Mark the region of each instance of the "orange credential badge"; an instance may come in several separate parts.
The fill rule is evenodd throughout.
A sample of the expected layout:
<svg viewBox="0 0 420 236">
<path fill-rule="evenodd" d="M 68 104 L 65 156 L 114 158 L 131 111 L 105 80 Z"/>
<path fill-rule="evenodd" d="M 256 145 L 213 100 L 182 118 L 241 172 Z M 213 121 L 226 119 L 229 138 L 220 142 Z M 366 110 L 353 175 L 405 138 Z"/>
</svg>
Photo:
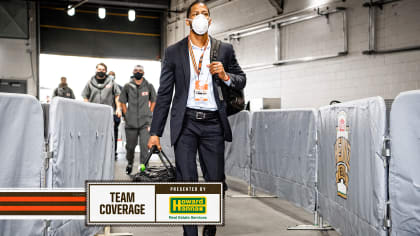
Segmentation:
<svg viewBox="0 0 420 236">
<path fill-rule="evenodd" d="M 208 84 L 209 83 L 198 80 L 196 80 L 195 82 L 195 86 L 194 95 L 195 101 L 208 101 Z"/>
</svg>

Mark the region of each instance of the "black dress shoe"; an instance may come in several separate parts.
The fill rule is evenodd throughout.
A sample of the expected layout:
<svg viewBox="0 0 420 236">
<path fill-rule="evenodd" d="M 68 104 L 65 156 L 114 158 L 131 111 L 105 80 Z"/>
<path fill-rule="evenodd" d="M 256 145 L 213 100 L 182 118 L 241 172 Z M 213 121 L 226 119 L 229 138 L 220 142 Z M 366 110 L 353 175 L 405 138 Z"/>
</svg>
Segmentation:
<svg viewBox="0 0 420 236">
<path fill-rule="evenodd" d="M 216 234 L 216 226 L 210 226 L 206 225 L 205 227 L 204 225 L 203 232 L 203 236 L 215 236 Z"/>
<path fill-rule="evenodd" d="M 132 170 L 132 164 L 128 164 L 126 168 L 126 173 L 127 175 L 131 174 Z"/>
</svg>

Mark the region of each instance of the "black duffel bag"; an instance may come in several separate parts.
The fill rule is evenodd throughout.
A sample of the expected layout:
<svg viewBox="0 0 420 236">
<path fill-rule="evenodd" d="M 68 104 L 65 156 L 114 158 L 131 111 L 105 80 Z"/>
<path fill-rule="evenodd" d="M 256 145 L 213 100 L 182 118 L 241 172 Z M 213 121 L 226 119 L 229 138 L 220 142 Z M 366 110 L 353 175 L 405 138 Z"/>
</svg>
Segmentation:
<svg viewBox="0 0 420 236">
<path fill-rule="evenodd" d="M 133 181 L 136 182 L 174 182 L 176 179 L 176 168 L 172 164 L 166 155 L 163 151 L 159 151 L 157 147 L 153 146 L 149 151 L 145 164 L 145 169 L 137 173 L 133 177 Z M 163 167 L 150 167 L 148 166 L 150 158 L 154 154 L 158 154 L 160 160 L 163 164 Z"/>
</svg>

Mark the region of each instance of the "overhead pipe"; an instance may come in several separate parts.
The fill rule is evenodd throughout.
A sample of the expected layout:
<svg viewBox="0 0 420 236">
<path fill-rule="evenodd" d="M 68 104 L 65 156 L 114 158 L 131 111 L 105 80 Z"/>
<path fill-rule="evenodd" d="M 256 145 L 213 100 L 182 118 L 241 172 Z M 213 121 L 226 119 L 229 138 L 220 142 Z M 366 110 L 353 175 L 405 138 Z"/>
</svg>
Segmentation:
<svg viewBox="0 0 420 236">
<path fill-rule="evenodd" d="M 281 29 L 279 24 L 276 24 L 274 30 L 275 30 L 274 35 L 275 46 L 274 49 L 275 55 L 274 60 L 276 61 L 280 61 L 281 59 L 281 55 L 282 55 L 280 42 L 281 40 Z"/>
<path fill-rule="evenodd" d="M 329 2 L 321 4 L 315 4 L 303 9 L 299 10 L 273 17 L 254 23 L 239 27 L 227 30 L 227 31 L 220 32 L 212 35 L 217 38 L 218 37 L 225 35 L 235 34 L 243 30 L 248 30 L 246 29 L 258 26 L 277 21 L 285 18 L 289 18 L 293 16 L 297 16 L 297 15 L 311 11 L 315 9 L 321 8 L 334 3 L 339 2 L 343 2 L 346 0 L 334 0 Z"/>
<path fill-rule="evenodd" d="M 288 59 L 279 61 L 272 63 L 275 65 L 279 65 L 292 64 L 305 62 L 321 60 L 334 58 L 347 55 L 349 53 L 347 52 L 340 52 L 336 54 L 335 54 L 319 56 L 312 56 L 299 58 L 293 59 Z"/>
<path fill-rule="evenodd" d="M 420 50 L 420 44 L 419 46 L 415 46 L 405 47 L 389 49 L 379 50 L 368 51 L 364 51 L 363 54 L 367 55 L 380 54 L 388 54 L 392 53 L 407 52 L 411 51 Z"/>
<path fill-rule="evenodd" d="M 382 8 L 382 6 L 387 4 L 402 1 L 400 0 L 382 0 L 374 2 L 371 0 L 369 1 L 371 2 L 367 2 L 363 4 L 363 7 L 378 7 Z"/>
</svg>

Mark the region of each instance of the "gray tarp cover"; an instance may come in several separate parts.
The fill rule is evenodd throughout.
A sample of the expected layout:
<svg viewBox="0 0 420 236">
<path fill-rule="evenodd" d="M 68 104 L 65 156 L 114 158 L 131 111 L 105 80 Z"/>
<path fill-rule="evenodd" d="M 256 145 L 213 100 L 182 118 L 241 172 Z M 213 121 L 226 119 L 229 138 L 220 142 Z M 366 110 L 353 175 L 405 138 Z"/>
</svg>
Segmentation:
<svg viewBox="0 0 420 236">
<path fill-rule="evenodd" d="M 225 142 L 225 171 L 226 175 L 233 176 L 243 180 L 249 183 L 249 174 L 250 154 L 251 150 L 250 133 L 250 113 L 247 111 L 243 111 L 228 118 L 232 130 L 232 134 L 233 138 L 232 142 Z"/>
<path fill-rule="evenodd" d="M 382 226 L 385 213 L 386 191 L 386 175 L 381 153 L 386 127 L 385 103 L 381 97 L 374 97 L 320 108 L 319 117 L 319 148 L 318 171 L 319 209 L 321 215 L 338 231 L 344 235 L 358 235 L 362 236 L 381 235 L 387 235 Z M 337 131 L 338 115 L 342 110 L 347 114 L 348 139 L 351 147 L 347 200 L 337 195 L 335 149 L 335 145 L 337 138 Z"/>
<path fill-rule="evenodd" d="M 256 112 L 253 113 L 252 122 L 252 172 L 251 176 L 252 184 L 291 202 L 310 211 L 314 211 L 315 197 L 316 167 L 316 114 L 314 109 L 297 109 L 295 110 L 279 110 Z"/>
<path fill-rule="evenodd" d="M 50 139 L 50 143 L 53 153 L 49 170 L 51 179 L 47 182 L 54 188 L 85 188 L 85 180 L 113 180 L 114 166 L 114 146 L 113 138 L 114 138 L 112 109 L 110 106 L 81 102 L 63 98 L 55 97 L 50 106 L 50 123 L 49 127 Z M 51 222 L 50 235 L 74 235 L 71 230 L 79 229 L 80 235 L 91 235 L 97 232 L 98 228 L 94 227 L 85 228 L 84 221 L 67 221 L 55 220 Z"/>
<path fill-rule="evenodd" d="M 57 97 L 53 99 L 50 108 L 50 146 L 52 147 L 53 157 L 51 160 L 50 170 L 52 171 L 52 179 L 51 183 L 53 188 L 84 188 L 86 180 L 113 180 L 114 166 L 113 141 L 113 122 L 112 109 L 110 106 L 81 102 L 63 98 Z"/>
<path fill-rule="evenodd" d="M 392 229 L 392 235 L 416 236 L 420 235 L 420 90 L 401 93 L 395 100 L 392 106 L 391 115 L 391 149 L 392 153 L 390 163 L 389 187 L 391 211 Z"/>
<path fill-rule="evenodd" d="M 41 183 L 41 173 L 43 160 L 42 151 L 44 138 L 43 133 L 43 117 L 41 105 L 34 97 L 27 95 L 0 93 L 0 156 L 1 160 L 0 171 L 0 188 L 39 188 Z M 0 220 L 0 229 L 1 235 L 11 236 L 20 235 L 41 235 L 43 228 L 43 222 L 39 220 Z"/>
</svg>

